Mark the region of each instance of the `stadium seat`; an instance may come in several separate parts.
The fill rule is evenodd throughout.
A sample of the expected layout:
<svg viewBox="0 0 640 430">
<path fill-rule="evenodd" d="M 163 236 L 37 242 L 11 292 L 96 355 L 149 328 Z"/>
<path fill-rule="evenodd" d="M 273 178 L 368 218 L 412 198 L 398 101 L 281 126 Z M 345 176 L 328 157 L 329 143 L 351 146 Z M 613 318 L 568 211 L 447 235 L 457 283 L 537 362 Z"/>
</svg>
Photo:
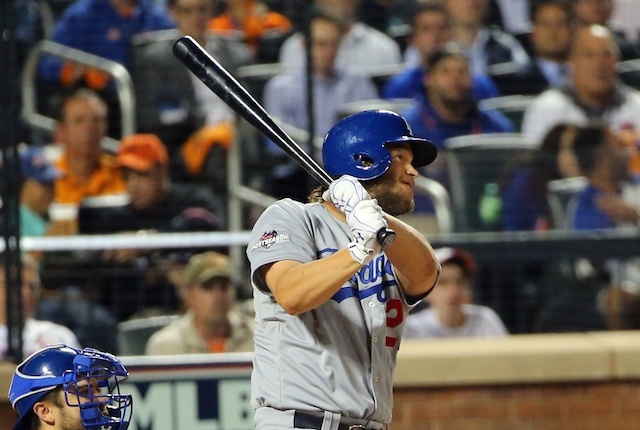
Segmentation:
<svg viewBox="0 0 640 430">
<path fill-rule="evenodd" d="M 478 208 L 481 195 L 487 183 L 497 182 L 511 161 L 520 157 L 528 152 L 534 152 L 536 148 L 533 141 L 518 133 L 487 133 L 489 134 L 468 135 L 447 139 L 445 143 L 445 153 L 449 175 L 455 231 L 460 232 L 482 231 L 484 228 L 479 217 Z"/>
<path fill-rule="evenodd" d="M 177 315 L 161 315 L 134 319 L 118 323 L 117 330 L 118 355 L 144 355 L 146 342 L 152 334 L 180 317 Z"/>
<path fill-rule="evenodd" d="M 525 111 L 535 97 L 531 95 L 508 95 L 481 100 L 479 103 L 479 108 L 489 110 L 498 110 L 511 120 L 517 132 L 521 131 L 521 127 Z"/>
</svg>

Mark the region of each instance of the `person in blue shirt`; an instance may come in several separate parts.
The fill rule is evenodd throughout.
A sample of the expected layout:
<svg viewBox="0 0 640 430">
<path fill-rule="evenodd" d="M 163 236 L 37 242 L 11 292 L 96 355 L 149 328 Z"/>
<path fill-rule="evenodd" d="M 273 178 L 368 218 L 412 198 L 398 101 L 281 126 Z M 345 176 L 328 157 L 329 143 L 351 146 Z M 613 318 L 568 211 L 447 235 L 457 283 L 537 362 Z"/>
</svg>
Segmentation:
<svg viewBox="0 0 640 430">
<path fill-rule="evenodd" d="M 576 157 L 581 168 L 588 180 L 588 186 L 577 198 L 577 202 L 572 222 L 573 228 L 577 230 L 586 230 L 620 228 L 627 226 L 632 226 L 636 229 L 640 218 L 640 210 L 637 203 L 625 200 L 622 190 L 625 182 L 629 182 L 628 153 L 618 137 L 605 127 L 601 127 L 599 139 L 594 139 L 591 144 L 576 149 Z"/>
<path fill-rule="evenodd" d="M 418 3 L 415 7 L 412 20 L 412 33 L 405 57 L 408 67 L 400 73 L 390 78 L 382 89 L 382 97 L 386 99 L 401 98 L 413 98 L 417 95 L 424 93 L 423 83 L 428 59 L 433 53 L 440 49 L 447 43 L 452 41 L 452 37 L 449 17 L 443 5 L 436 1 L 432 2 Z M 474 99 L 479 100 L 501 96 L 498 89 L 492 80 L 485 72 L 472 73 L 472 92 Z"/>
<path fill-rule="evenodd" d="M 429 57 L 428 74 L 423 81 L 426 95 L 416 97 L 412 105 L 402 113 L 411 127 L 415 135 L 428 139 L 437 147 L 441 155 L 423 173 L 447 186 L 447 182 L 445 141 L 453 137 L 473 134 L 486 133 L 513 132 L 514 127 L 510 120 L 498 111 L 480 109 L 471 93 L 471 75 L 468 61 L 463 51 L 454 45 L 449 44 Z"/>
<path fill-rule="evenodd" d="M 157 5 L 151 0 L 78 0 L 67 8 L 56 23 L 51 39 L 54 42 L 74 48 L 121 64 L 129 68 L 128 54 L 132 37 L 141 32 L 174 28 L 174 23 L 165 10 Z M 95 90 L 101 90 L 109 83 L 109 78 L 103 73 L 64 61 L 57 57 L 46 56 L 40 61 L 38 71 L 40 79 L 50 82 L 59 82 L 66 85 L 75 85 L 82 81 Z"/>
<path fill-rule="evenodd" d="M 547 183 L 552 180 L 580 176 L 580 170 L 575 157 L 574 148 L 582 142 L 588 142 L 597 137 L 597 129 L 590 127 L 582 129 L 577 126 L 567 123 L 562 123 L 553 127 L 544 137 L 538 151 L 523 160 L 519 160 L 506 171 L 502 195 L 502 226 L 505 231 L 517 231 L 546 230 L 553 227 L 551 214 L 547 201 Z"/>
</svg>

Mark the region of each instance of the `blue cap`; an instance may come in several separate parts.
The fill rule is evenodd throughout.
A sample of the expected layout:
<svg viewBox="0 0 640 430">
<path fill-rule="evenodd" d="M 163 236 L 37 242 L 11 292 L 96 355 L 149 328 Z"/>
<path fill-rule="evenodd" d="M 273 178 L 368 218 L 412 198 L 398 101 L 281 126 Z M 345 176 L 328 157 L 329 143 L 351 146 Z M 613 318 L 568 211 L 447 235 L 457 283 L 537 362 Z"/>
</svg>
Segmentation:
<svg viewBox="0 0 640 430">
<path fill-rule="evenodd" d="M 57 168 L 47 157 L 42 148 L 33 147 L 20 152 L 21 171 L 24 178 L 30 178 L 42 184 L 49 185 L 56 179 L 62 176 L 62 171 Z"/>
</svg>

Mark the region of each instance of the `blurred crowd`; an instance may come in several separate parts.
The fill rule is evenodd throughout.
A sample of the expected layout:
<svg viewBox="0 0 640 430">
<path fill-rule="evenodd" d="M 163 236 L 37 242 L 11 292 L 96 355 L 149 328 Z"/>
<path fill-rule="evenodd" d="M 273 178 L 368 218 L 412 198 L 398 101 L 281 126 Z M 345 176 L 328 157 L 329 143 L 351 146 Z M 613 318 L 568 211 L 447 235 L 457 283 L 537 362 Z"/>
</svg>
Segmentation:
<svg viewBox="0 0 640 430">
<path fill-rule="evenodd" d="M 482 182 L 497 201 L 490 229 L 508 231 L 638 229 L 640 218 L 640 39 L 611 25 L 616 0 L 73 0 L 16 0 L 19 67 L 23 67 L 44 38 L 124 66 L 131 77 L 135 133 L 124 136 L 120 77 L 105 70 L 45 53 L 39 54 L 32 84 L 38 111 L 56 120 L 54 130 L 43 130 L 27 122 L 20 125 L 20 223 L 22 236 L 126 233 L 228 231 L 227 152 L 237 144 L 244 157 L 242 180 L 269 196 L 304 200 L 311 188 L 308 176 L 273 143 L 254 132 L 247 132 L 231 109 L 173 56 L 172 45 L 180 36 L 189 35 L 238 78 L 281 124 L 320 138 L 341 118 L 365 107 L 395 110 L 406 118 L 416 136 L 430 139 L 439 148 L 439 158 L 420 173 L 455 195 L 459 182 L 479 180 L 450 168 L 456 156 L 450 140 L 467 136 L 504 134 L 528 143 L 525 151 L 502 165 L 485 153 Z M 167 250 L 117 250 L 30 253 L 25 268 L 39 272 L 37 288 L 27 288 L 28 322 L 48 320 L 59 324 L 60 330 L 41 328 L 60 342 L 116 351 L 116 340 L 103 337 L 123 321 L 181 314 L 146 344 L 147 353 L 245 351 L 251 348 L 241 342 L 251 330 L 248 280 L 236 279 L 225 247 L 211 251 L 184 248 Z M 465 250 L 444 249 L 440 260 L 451 264 L 441 279 L 442 291 L 432 295 L 410 320 L 410 336 L 479 335 L 467 328 L 470 320 L 481 335 L 506 335 L 508 331 L 493 310 L 472 304 L 470 285 L 479 269 Z M 600 318 L 591 328 L 635 328 L 640 318 L 621 321 L 620 312 L 634 313 L 640 302 L 640 271 L 635 261 L 586 261 L 599 287 L 589 305 Z M 415 212 L 433 218 L 434 202 L 419 194 Z M 537 329 L 550 331 L 560 326 L 541 317 Z M 300 143 L 316 158 L 317 152 L 308 140 Z M 447 301 L 457 304 L 451 316 L 446 314 Z M 518 101 L 518 109 L 508 109 L 508 100 Z M 246 217 L 243 227 L 251 227 L 252 217 Z M 110 139 L 119 142 L 115 147 L 104 144 Z M 561 209 L 554 205 L 562 192 Z"/>
</svg>

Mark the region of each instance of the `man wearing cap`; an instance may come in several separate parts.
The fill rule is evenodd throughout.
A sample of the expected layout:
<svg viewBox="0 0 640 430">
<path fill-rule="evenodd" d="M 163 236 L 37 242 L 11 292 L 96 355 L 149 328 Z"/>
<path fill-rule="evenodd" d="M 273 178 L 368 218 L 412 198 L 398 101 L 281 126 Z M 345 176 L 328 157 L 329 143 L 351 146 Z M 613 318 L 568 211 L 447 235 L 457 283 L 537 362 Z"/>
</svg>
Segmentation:
<svg viewBox="0 0 640 430">
<path fill-rule="evenodd" d="M 186 231 L 220 230 L 224 228 L 224 206 L 208 187 L 191 184 L 187 185 L 174 183 L 170 179 L 168 154 L 165 146 L 158 137 L 152 134 L 135 134 L 122 139 L 116 158 L 125 179 L 126 191 L 130 200 L 126 206 L 96 209 L 80 207 L 80 231 L 84 233 L 110 233 L 126 231 L 152 230 L 159 231 Z"/>
<path fill-rule="evenodd" d="M 146 346 L 146 355 L 152 355 L 233 352 L 253 352 L 253 319 L 239 310 L 236 305 L 236 292 L 232 279 L 229 259 L 225 255 L 214 252 L 205 252 L 191 257 L 183 272 L 182 283 L 177 287 L 187 312 L 180 318 L 152 335 Z"/>
<path fill-rule="evenodd" d="M 477 270 L 475 261 L 467 251 L 457 248 L 441 248 L 434 251 L 442 266 L 441 276 L 435 288 L 424 300 L 430 305 L 427 309 L 409 315 L 405 328 L 405 338 L 474 337 L 499 337 L 508 335 L 508 331 L 496 313 L 488 307 L 471 304 L 472 298 L 472 292 L 471 288 L 473 277 Z"/>
<path fill-rule="evenodd" d="M 23 180 L 20 193 L 20 228 L 22 236 L 41 236 L 45 234 L 49 225 L 48 214 L 49 205 L 54 201 L 54 191 L 53 182 L 63 174 L 60 170 L 48 160 L 42 148 L 26 148 L 20 155 L 21 172 Z"/>
</svg>

